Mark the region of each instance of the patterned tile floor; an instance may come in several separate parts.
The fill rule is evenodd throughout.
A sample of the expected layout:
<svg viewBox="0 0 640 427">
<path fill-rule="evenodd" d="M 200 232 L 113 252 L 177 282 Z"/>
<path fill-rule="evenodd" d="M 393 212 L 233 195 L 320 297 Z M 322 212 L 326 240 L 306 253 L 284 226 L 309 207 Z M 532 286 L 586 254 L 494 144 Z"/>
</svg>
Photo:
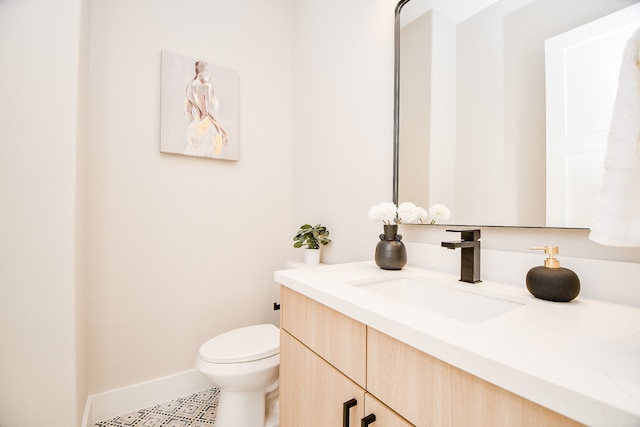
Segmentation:
<svg viewBox="0 0 640 427">
<path fill-rule="evenodd" d="M 214 425 L 216 411 L 219 395 L 219 389 L 212 388 L 184 397 L 173 400 L 148 408 L 139 410 L 110 419 L 95 423 L 93 427 L 210 427 Z"/>
</svg>

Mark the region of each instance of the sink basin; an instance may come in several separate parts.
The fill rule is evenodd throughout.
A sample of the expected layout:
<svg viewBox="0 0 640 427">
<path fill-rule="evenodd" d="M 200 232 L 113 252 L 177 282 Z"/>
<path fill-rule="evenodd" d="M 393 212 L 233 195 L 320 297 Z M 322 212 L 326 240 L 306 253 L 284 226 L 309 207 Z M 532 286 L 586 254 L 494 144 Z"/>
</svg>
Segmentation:
<svg viewBox="0 0 640 427">
<path fill-rule="evenodd" d="M 506 296 L 494 296 L 463 289 L 464 285 L 456 284 L 442 284 L 425 279 L 412 277 L 401 276 L 392 278 L 376 278 L 350 283 L 350 285 L 381 296 L 454 319 L 470 323 L 480 323 L 491 319 L 523 306 L 524 303 L 511 300 Z"/>
</svg>

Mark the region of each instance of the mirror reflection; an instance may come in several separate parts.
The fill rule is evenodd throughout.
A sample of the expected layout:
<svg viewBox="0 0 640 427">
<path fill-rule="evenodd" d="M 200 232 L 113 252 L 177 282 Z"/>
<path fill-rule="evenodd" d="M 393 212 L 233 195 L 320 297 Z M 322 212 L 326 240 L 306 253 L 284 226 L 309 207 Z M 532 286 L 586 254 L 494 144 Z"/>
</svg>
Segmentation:
<svg viewBox="0 0 640 427">
<path fill-rule="evenodd" d="M 588 228 L 590 219 L 590 206 L 602 176 L 601 156 L 584 135 L 588 134 L 605 141 L 617 80 L 618 65 L 615 54 L 621 55 L 625 37 L 616 29 L 632 29 L 640 25 L 640 3 L 636 0 L 505 0 L 464 1 L 411 0 L 402 8 L 400 33 L 399 158 L 398 183 L 399 201 L 411 201 L 425 208 L 437 202 L 449 206 L 452 215 L 446 223 L 464 225 Z M 585 36 L 587 40 L 615 39 L 618 47 L 604 47 L 596 42 L 591 50 L 579 49 L 571 65 L 557 61 L 568 48 L 585 44 L 570 38 L 555 45 L 555 53 L 545 53 L 545 41 L 561 39 L 572 30 L 630 7 L 631 16 L 613 22 L 615 37 Z M 574 142 L 558 141 L 558 135 L 575 135 Z M 569 117 L 568 123 L 557 124 L 552 117 Z M 568 87 L 558 87 L 557 81 L 572 82 Z M 571 93 L 578 98 L 562 99 L 565 93 Z M 572 144 L 582 147 L 577 151 L 565 147 Z M 562 75 L 563 69 L 573 70 L 573 74 Z M 557 68 L 548 69 L 549 61 Z M 547 129 L 548 121 L 556 127 Z M 555 59 L 545 60 L 545 54 Z"/>
</svg>

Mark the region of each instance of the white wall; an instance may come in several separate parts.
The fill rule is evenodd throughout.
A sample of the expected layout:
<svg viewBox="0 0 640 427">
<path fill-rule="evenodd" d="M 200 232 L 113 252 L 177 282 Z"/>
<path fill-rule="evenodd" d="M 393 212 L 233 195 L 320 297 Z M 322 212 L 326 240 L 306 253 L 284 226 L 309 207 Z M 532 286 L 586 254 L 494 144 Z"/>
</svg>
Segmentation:
<svg viewBox="0 0 640 427">
<path fill-rule="evenodd" d="M 54 426 L 77 426 L 86 399 L 84 357 L 82 244 L 83 240 L 82 148 L 86 135 L 82 114 L 86 90 L 80 86 L 84 75 L 85 46 L 82 42 L 82 0 L 0 1 L 0 56 L 1 60 L 0 101 L 0 194 L 3 198 L 0 213 L 0 397 L 0 425 L 9 427 Z"/>
<path fill-rule="evenodd" d="M 226 330 L 254 323 L 279 321 L 271 303 L 278 300 L 278 288 L 273 282 L 273 271 L 283 267 L 290 254 L 291 223 L 292 9 L 290 0 L 263 0 L 219 1 L 193 0 L 168 2 L 116 0 L 94 0 L 92 5 L 90 50 L 87 236 L 87 326 L 89 392 L 95 393 L 191 369 L 200 344 Z M 240 161 L 230 162 L 159 153 L 160 117 L 160 54 L 162 49 L 201 59 L 239 72 Z"/>
<path fill-rule="evenodd" d="M 340 0 L 296 0 L 294 19 L 294 104 L 293 127 L 294 136 L 293 165 L 293 177 L 294 228 L 306 222 L 324 224 L 330 229 L 333 243 L 324 248 L 323 260 L 330 263 L 371 259 L 381 229 L 368 221 L 367 212 L 372 205 L 391 199 L 392 187 L 393 47 L 393 12 L 396 0 L 354 0 L 347 2 Z M 301 257 L 298 251 L 293 256 Z"/>
</svg>

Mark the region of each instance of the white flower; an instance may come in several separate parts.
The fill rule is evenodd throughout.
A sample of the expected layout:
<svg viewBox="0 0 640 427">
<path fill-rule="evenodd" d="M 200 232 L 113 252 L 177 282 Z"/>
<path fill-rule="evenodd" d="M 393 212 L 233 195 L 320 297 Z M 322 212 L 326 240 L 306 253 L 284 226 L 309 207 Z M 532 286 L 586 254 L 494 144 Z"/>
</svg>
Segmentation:
<svg viewBox="0 0 640 427">
<path fill-rule="evenodd" d="M 444 221 L 450 217 L 450 212 L 448 208 L 441 204 L 433 204 L 428 211 L 421 207 L 417 207 L 413 202 L 404 202 L 397 206 L 391 202 L 383 202 L 370 208 L 368 215 L 370 220 L 374 222 L 382 222 L 386 225 L 403 224 L 414 224 L 418 223 L 425 224 L 434 224 L 438 221 Z"/>
<path fill-rule="evenodd" d="M 418 218 L 418 208 L 414 203 L 410 202 L 404 202 L 399 205 L 397 210 L 398 214 L 398 223 L 415 223 Z"/>
<path fill-rule="evenodd" d="M 445 206 L 441 204 L 435 204 L 430 207 L 429 212 L 430 224 L 434 224 L 437 221 L 444 221 L 450 217 L 450 213 L 449 209 Z"/>
<path fill-rule="evenodd" d="M 397 209 L 395 204 L 391 202 L 384 202 L 379 204 L 372 207 L 369 211 L 369 219 L 374 222 L 382 222 L 387 225 L 390 225 L 395 222 L 397 215 Z"/>
<path fill-rule="evenodd" d="M 426 209 L 422 208 L 423 207 L 418 207 L 417 210 L 417 218 L 418 222 L 422 224 L 426 224 L 429 216 L 429 214 Z"/>
</svg>

